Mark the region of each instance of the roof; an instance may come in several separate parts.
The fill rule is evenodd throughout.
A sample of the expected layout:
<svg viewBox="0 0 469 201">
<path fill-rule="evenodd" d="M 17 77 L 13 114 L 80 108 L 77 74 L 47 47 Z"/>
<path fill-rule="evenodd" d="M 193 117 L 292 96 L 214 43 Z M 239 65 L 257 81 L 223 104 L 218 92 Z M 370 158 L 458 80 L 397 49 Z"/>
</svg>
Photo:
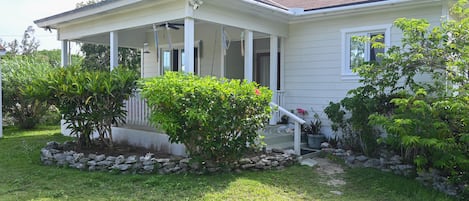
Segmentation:
<svg viewBox="0 0 469 201">
<path fill-rule="evenodd" d="M 306 11 L 311 10 L 317 10 L 338 7 L 347 6 L 361 4 L 377 2 L 382 1 L 387 1 L 385 0 L 256 0 L 256 1 L 287 10 L 291 8 L 302 8 Z"/>
</svg>

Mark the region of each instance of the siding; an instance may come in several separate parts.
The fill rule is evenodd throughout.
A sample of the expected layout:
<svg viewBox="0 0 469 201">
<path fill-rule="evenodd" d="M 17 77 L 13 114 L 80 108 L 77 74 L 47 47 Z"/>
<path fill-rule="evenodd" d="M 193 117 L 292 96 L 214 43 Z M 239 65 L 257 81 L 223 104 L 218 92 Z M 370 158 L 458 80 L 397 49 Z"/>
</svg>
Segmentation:
<svg viewBox="0 0 469 201">
<path fill-rule="evenodd" d="M 286 109 L 302 108 L 311 111 L 311 107 L 320 114 L 327 134 L 331 134 L 330 127 L 330 123 L 323 111 L 330 101 L 335 102 L 345 97 L 348 90 L 358 87 L 359 85 L 358 80 L 348 80 L 342 79 L 341 73 L 342 65 L 342 44 L 341 29 L 388 24 L 392 24 L 394 20 L 400 17 L 415 18 L 425 18 L 433 25 L 438 25 L 440 22 L 442 8 L 438 6 L 432 6 L 418 9 L 382 12 L 371 14 L 366 14 L 336 18 L 330 20 L 307 22 L 296 24 L 291 24 L 289 30 L 290 35 L 285 41 L 285 72 L 283 76 L 285 83 L 285 96 L 286 104 L 284 105 Z M 391 45 L 399 45 L 402 33 L 396 27 L 391 28 Z"/>
</svg>

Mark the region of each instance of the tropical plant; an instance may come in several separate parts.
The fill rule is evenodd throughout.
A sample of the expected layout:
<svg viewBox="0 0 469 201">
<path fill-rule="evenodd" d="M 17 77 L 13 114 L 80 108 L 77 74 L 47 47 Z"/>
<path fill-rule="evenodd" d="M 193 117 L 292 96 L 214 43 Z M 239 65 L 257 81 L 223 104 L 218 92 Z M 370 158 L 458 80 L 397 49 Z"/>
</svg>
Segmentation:
<svg viewBox="0 0 469 201">
<path fill-rule="evenodd" d="M 23 90 L 35 79 L 40 79 L 46 76 L 53 68 L 49 63 L 39 58 L 33 56 L 21 55 L 17 55 L 2 60 L 2 95 L 3 99 L 2 112 L 14 118 L 14 124 L 24 129 L 30 129 L 35 127 L 40 122 L 41 118 L 48 110 L 51 105 L 46 102 L 35 99 L 27 94 L 23 93 Z"/>
<path fill-rule="evenodd" d="M 27 88 L 27 92 L 39 100 L 46 100 L 57 106 L 62 114 L 68 129 L 71 129 L 71 134 L 78 137 L 80 146 L 90 146 L 92 142 L 91 137 L 95 130 L 99 135 L 99 140 L 106 145 L 112 148 L 113 144 L 111 126 L 117 124 L 124 123 L 126 112 L 123 108 L 124 100 L 128 99 L 135 89 L 138 75 L 135 71 L 122 67 L 118 67 L 110 71 L 94 71 L 75 66 L 76 67 L 59 68 L 52 72 L 44 79 L 34 80 L 32 84 Z"/>
<path fill-rule="evenodd" d="M 213 77 L 199 77 L 194 75 L 175 72 L 167 72 L 164 76 L 150 79 L 142 83 L 142 93 L 152 111 L 150 120 L 153 124 L 161 126 L 169 136 L 171 143 L 184 143 L 190 156 L 196 159 L 213 161 L 217 163 L 223 163 L 236 160 L 250 149 L 247 145 L 255 146 L 258 136 L 257 131 L 264 126 L 270 116 L 270 109 L 269 104 L 272 92 L 265 87 L 260 87 L 257 83 L 237 80 L 220 79 Z"/>
</svg>

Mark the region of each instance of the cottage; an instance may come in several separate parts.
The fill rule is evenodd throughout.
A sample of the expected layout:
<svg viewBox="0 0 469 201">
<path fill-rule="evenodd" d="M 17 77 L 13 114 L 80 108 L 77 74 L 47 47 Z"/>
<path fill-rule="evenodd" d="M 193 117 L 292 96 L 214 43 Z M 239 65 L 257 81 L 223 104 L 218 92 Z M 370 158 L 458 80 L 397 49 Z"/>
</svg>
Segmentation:
<svg viewBox="0 0 469 201">
<path fill-rule="evenodd" d="M 191 72 L 203 76 L 207 75 L 255 81 L 274 90 L 273 102 L 286 109 L 304 108 L 308 109 L 312 108 L 319 113 L 325 124 L 326 135 L 333 134 L 327 126 L 327 119 L 322 111 L 330 101 L 337 101 L 346 96 L 347 91 L 358 86 L 359 77 L 350 70 L 359 62 L 374 60 L 377 53 L 385 51 L 388 46 L 399 44 L 401 36 L 400 31 L 391 25 L 398 17 L 417 18 L 426 18 L 432 25 L 437 25 L 448 16 L 448 2 L 443 0 L 264 0 L 105 0 L 97 4 L 87 6 L 35 21 L 38 27 L 57 30 L 58 40 L 62 41 L 62 66 L 68 66 L 69 42 L 91 43 L 109 45 L 111 49 L 110 68 L 117 66 L 117 47 L 139 48 L 142 52 L 141 75 L 146 78 L 161 75 L 168 71 L 178 71 Z M 167 136 L 163 134 L 153 134 L 156 130 L 149 125 L 147 119 L 148 110 L 138 94 L 127 103 L 128 114 L 127 125 L 115 128 L 114 135 L 117 140 L 163 149 L 176 154 L 184 154 L 183 145 L 171 145 L 167 143 Z M 378 34 L 383 35 L 386 48 L 382 49 L 371 48 L 369 44 L 362 44 L 351 40 L 353 35 L 372 36 Z M 275 124 L 278 115 L 274 115 L 270 124 Z M 299 139 L 294 144 L 297 151 L 299 147 Z M 129 138 L 128 133 L 134 133 Z"/>
</svg>

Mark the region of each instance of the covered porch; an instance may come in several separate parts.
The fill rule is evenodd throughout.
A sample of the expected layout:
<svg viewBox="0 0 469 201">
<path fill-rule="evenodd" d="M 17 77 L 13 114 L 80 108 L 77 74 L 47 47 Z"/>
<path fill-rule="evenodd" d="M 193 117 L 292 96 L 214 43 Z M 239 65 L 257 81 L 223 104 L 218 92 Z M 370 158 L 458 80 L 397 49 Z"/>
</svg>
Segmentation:
<svg viewBox="0 0 469 201">
<path fill-rule="evenodd" d="M 255 81 L 262 85 L 270 88 L 274 93 L 272 101 L 282 107 L 284 102 L 283 81 L 284 41 L 287 36 L 288 30 L 286 15 L 279 12 L 271 12 L 250 1 L 222 1 L 212 0 L 198 1 L 191 0 L 169 1 L 119 0 L 121 1 L 104 1 L 93 6 L 88 6 L 39 20 L 35 22 L 40 27 L 58 29 L 58 39 L 62 41 L 62 66 L 69 66 L 70 42 L 100 44 L 110 46 L 110 64 L 111 69 L 119 65 L 118 60 L 118 47 L 135 48 L 141 50 L 141 77 L 145 78 L 163 75 L 166 71 L 178 71 L 192 73 L 202 76 L 212 76 Z M 126 125 L 119 125 L 123 133 L 132 130 L 158 132 L 148 121 L 149 108 L 137 92 L 126 103 L 127 114 Z M 270 124 L 275 124 L 281 115 L 277 112 L 271 119 Z M 140 144 L 148 142 L 146 138 L 138 139 Z M 124 141 L 131 141 L 130 137 L 125 137 Z"/>
</svg>

